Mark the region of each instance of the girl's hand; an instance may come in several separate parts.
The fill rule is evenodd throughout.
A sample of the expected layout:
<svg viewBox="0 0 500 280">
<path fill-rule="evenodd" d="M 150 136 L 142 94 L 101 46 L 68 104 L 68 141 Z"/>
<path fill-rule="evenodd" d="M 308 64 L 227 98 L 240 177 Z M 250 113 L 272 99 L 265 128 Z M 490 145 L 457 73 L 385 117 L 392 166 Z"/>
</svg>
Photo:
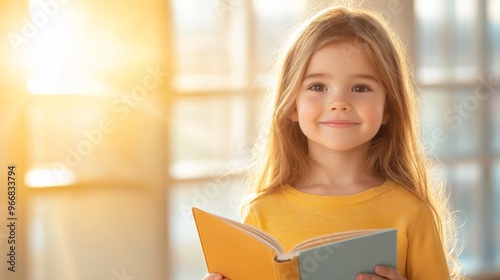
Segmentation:
<svg viewBox="0 0 500 280">
<path fill-rule="evenodd" d="M 214 273 L 209 273 L 204 276 L 203 280 L 230 280 L 226 278 L 220 274 Z"/>
<path fill-rule="evenodd" d="M 357 275 L 356 280 L 381 280 L 385 279 L 396 280 L 407 280 L 407 279 L 403 277 L 394 269 L 390 267 L 384 266 L 377 266 L 375 269 L 376 275 L 370 274 L 361 274 Z"/>
</svg>

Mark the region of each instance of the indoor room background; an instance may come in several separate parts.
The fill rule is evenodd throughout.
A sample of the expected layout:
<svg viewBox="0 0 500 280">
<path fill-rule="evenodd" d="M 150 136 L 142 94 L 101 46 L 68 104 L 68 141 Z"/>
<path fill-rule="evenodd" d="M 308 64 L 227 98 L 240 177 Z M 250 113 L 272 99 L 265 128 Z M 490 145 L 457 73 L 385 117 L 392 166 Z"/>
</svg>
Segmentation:
<svg viewBox="0 0 500 280">
<path fill-rule="evenodd" d="M 207 270 L 190 209 L 195 206 L 239 221 L 238 204 L 245 190 L 244 178 L 248 155 L 254 145 L 261 145 L 266 133 L 258 130 L 259 99 L 270 84 L 275 51 L 292 28 L 308 15 L 337 1 L 292 0 L 1 0 L 0 5 L 0 266 L 0 279 L 19 280 L 154 280 L 158 279 L 189 280 L 201 279 Z M 452 203 L 461 224 L 460 237 L 464 244 L 462 256 L 463 270 L 468 276 L 500 274 L 500 0 L 408 0 L 366 1 L 360 5 L 378 10 L 392 24 L 411 53 L 422 103 L 423 135 L 428 151 L 441 161 Z M 8 271 L 11 249 L 8 240 L 15 238 L 15 272 Z M 15 180 L 15 195 L 7 191 L 8 180 Z M 8 226 L 14 217 L 16 222 L 14 232 Z"/>
</svg>

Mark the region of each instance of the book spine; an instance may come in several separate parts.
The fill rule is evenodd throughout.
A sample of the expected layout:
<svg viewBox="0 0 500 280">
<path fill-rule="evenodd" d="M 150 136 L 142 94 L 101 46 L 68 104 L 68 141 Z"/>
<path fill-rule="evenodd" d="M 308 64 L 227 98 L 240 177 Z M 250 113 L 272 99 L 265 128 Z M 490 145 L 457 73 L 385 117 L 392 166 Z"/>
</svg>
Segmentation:
<svg viewBox="0 0 500 280">
<path fill-rule="evenodd" d="M 275 262 L 275 266 L 277 275 L 277 279 L 282 280 L 300 280 L 300 275 L 298 261 L 296 257 L 295 256 L 292 260 L 284 262 Z"/>
</svg>

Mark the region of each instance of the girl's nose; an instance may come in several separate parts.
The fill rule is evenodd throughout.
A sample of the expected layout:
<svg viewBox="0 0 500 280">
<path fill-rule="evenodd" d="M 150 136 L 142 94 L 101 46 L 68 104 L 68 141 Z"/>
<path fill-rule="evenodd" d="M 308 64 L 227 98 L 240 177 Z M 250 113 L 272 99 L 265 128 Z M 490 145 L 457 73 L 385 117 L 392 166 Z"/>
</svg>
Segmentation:
<svg viewBox="0 0 500 280">
<path fill-rule="evenodd" d="M 339 100 L 334 102 L 330 105 L 330 110 L 335 111 L 340 111 L 344 112 L 349 111 L 351 110 L 351 106 L 348 102 Z"/>
</svg>

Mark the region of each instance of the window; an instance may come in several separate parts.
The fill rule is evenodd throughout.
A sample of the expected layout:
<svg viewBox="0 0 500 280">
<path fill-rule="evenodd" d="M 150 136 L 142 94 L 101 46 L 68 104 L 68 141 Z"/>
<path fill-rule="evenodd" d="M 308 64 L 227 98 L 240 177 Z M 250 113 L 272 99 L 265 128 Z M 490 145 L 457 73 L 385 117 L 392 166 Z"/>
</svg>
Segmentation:
<svg viewBox="0 0 500 280">
<path fill-rule="evenodd" d="M 464 265 L 464 271 L 469 275 L 491 269 L 500 267 L 498 203 L 499 198 L 498 163 L 500 158 L 499 139 L 500 116 L 498 112 L 500 95 L 500 73 L 498 68 L 500 53 L 500 18 L 497 12 L 500 8 L 500 0 L 480 1 L 465 0 L 459 1 L 439 1 L 417 0 L 415 4 L 415 16 L 417 28 L 416 38 L 417 44 L 416 68 L 417 80 L 423 96 L 424 135 L 428 145 L 433 148 L 433 152 L 445 165 L 448 184 L 452 195 L 452 201 L 461 222 L 465 223 L 460 235 L 466 243 L 461 259 Z"/>
<path fill-rule="evenodd" d="M 138 5 L 121 1 L 16 1 L 6 0 L 0 2 L 1 37 L 5 42 L 0 49 L 0 60 L 5 63 L 0 70 L 0 87 L 2 166 L 16 164 L 18 188 L 16 206 L 18 216 L 16 229 L 17 267 L 15 276 L 5 269 L 0 272 L 0 279 L 10 278 L 36 280 L 79 279 L 110 279 L 119 274 L 145 279 L 165 279 L 167 258 L 166 195 L 166 128 L 165 105 L 166 85 L 170 84 L 165 54 L 170 52 L 167 37 L 168 23 L 165 19 L 168 12 L 165 1 L 147 1 Z"/>
</svg>

